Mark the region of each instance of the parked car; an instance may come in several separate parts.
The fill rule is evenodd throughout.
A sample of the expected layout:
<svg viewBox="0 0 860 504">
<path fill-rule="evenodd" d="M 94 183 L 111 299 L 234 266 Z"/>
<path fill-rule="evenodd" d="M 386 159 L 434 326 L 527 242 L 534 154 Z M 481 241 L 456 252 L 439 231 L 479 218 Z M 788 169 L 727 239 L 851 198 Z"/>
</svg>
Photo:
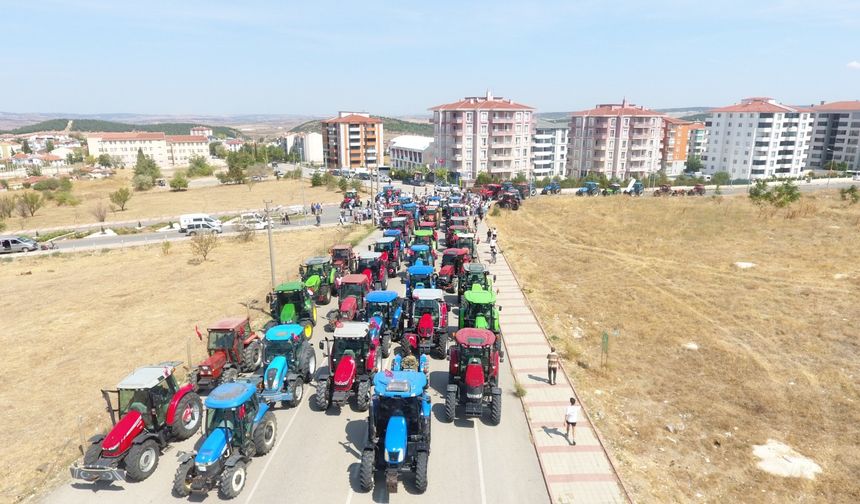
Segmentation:
<svg viewBox="0 0 860 504">
<path fill-rule="evenodd" d="M 185 231 L 189 236 L 193 236 L 199 234 L 219 234 L 222 232 L 222 228 L 220 225 L 216 226 L 211 223 L 207 222 L 196 222 L 188 225 Z"/>
<path fill-rule="evenodd" d="M 379 173 L 381 174 L 378 174 L 377 178 L 379 182 L 384 183 L 390 184 L 392 181 L 391 177 L 385 174 Z"/>
<path fill-rule="evenodd" d="M 217 232 L 221 232 L 222 224 L 220 220 L 213 218 L 207 214 L 200 213 L 198 214 L 187 214 L 181 215 L 179 220 L 180 232 L 185 232 L 188 230 L 188 226 L 192 224 L 208 224 L 207 228 L 213 229 L 217 229 Z M 199 227 L 195 227 L 195 229 L 200 229 Z"/>
<path fill-rule="evenodd" d="M 38 243 L 28 237 L 20 236 L 16 236 L 0 236 L 0 254 L 7 253 L 34 251 L 39 249 Z"/>
</svg>

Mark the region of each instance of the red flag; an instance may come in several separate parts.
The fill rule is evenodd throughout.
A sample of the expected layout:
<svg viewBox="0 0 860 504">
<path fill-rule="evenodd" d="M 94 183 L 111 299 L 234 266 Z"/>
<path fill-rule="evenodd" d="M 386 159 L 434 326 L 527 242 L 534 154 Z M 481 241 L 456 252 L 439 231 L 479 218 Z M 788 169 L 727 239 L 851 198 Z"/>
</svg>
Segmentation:
<svg viewBox="0 0 860 504">
<path fill-rule="evenodd" d="M 388 369 L 385 369 L 384 371 L 384 375 L 389 378 L 391 378 L 394 376 L 392 371 Z"/>
<path fill-rule="evenodd" d="M 195 325 L 195 331 L 197 335 L 198 339 L 202 341 L 202 334 L 198 327 L 198 325 Z"/>
</svg>

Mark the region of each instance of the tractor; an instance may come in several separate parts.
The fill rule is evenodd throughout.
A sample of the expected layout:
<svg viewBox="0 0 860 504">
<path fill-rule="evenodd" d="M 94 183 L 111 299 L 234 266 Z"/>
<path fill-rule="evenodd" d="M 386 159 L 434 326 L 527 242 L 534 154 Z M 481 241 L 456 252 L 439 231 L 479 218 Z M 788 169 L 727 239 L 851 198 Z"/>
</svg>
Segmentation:
<svg viewBox="0 0 860 504">
<path fill-rule="evenodd" d="M 412 241 L 411 245 L 415 245 L 420 244 L 426 245 L 432 249 L 436 249 L 437 247 L 436 240 L 434 236 L 435 232 L 433 230 L 423 229 L 416 229 L 413 233 Z"/>
<path fill-rule="evenodd" d="M 479 285 L 484 291 L 493 292 L 493 283 L 495 276 L 491 277 L 489 271 L 485 265 L 477 262 L 471 262 L 464 265 L 464 270 L 462 275 L 458 281 L 458 304 L 462 304 L 462 297 L 465 292 L 472 289 L 474 285 Z"/>
<path fill-rule="evenodd" d="M 575 193 L 576 196 L 595 196 L 600 193 L 600 189 L 598 183 L 591 181 L 587 181 L 584 186 L 577 189 Z"/>
<path fill-rule="evenodd" d="M 390 345 L 392 341 L 399 341 L 402 335 L 404 323 L 402 301 L 394 291 L 387 290 L 371 291 L 366 297 L 366 321 L 380 330 L 382 358 L 387 358 L 390 353 Z"/>
<path fill-rule="evenodd" d="M 332 294 L 337 294 L 337 289 L 339 286 L 341 277 L 355 271 L 356 256 L 351 245 L 345 244 L 339 244 L 332 247 L 330 251 L 330 255 L 332 259 L 332 266 L 336 269 L 335 282 L 335 288 Z"/>
<path fill-rule="evenodd" d="M 471 231 L 470 220 L 468 217 L 462 216 L 452 216 L 447 220 L 446 225 L 448 228 L 455 227 L 464 227 L 467 231 Z"/>
<path fill-rule="evenodd" d="M 432 266 L 421 264 L 417 264 L 407 269 L 406 286 L 406 299 L 410 301 L 413 290 L 419 288 L 436 288 L 437 275 L 435 274 Z"/>
<path fill-rule="evenodd" d="M 457 234 L 467 234 L 470 232 L 470 228 L 466 225 L 453 225 L 453 224 L 446 227 L 445 240 L 446 247 L 450 248 L 452 247 L 456 247 Z"/>
<path fill-rule="evenodd" d="M 518 183 L 513 185 L 514 188 L 518 193 L 521 200 L 536 195 L 536 189 L 532 183 Z"/>
<path fill-rule="evenodd" d="M 416 244 L 410 246 L 407 250 L 407 261 L 410 267 L 416 265 L 419 261 L 424 264 L 431 266 L 435 266 L 436 251 L 429 246 L 422 244 Z"/>
<path fill-rule="evenodd" d="M 396 276 L 400 265 L 400 241 L 392 237 L 383 237 L 376 240 L 373 244 L 368 246 L 368 250 L 374 252 L 382 254 L 381 259 L 385 262 L 387 274 L 389 278 Z"/>
<path fill-rule="evenodd" d="M 499 383 L 500 353 L 497 348 L 497 340 L 492 331 L 485 329 L 465 328 L 456 332 L 454 345 L 449 350 L 449 382 L 446 389 L 445 402 L 445 417 L 448 422 L 455 420 L 457 404 L 462 404 L 466 416 L 482 416 L 485 407 L 489 406 L 491 424 L 498 425 L 501 419 L 501 405 L 502 393 Z"/>
<path fill-rule="evenodd" d="M 362 452 L 359 470 L 359 486 L 364 491 L 371 491 L 374 485 L 374 476 L 377 471 L 384 471 L 386 487 L 389 493 L 397 492 L 400 473 L 413 472 L 415 488 L 420 494 L 427 490 L 431 431 L 431 400 L 427 391 L 428 381 L 424 373 L 410 370 L 396 370 L 377 373 L 374 379 L 374 393 L 369 413 L 367 439 Z"/>
<path fill-rule="evenodd" d="M 450 222 L 452 218 L 456 217 L 460 217 L 467 218 L 468 208 L 466 205 L 459 203 L 451 203 L 443 209 L 443 213 L 446 219 L 446 223 Z"/>
<path fill-rule="evenodd" d="M 189 375 L 189 381 L 195 391 L 212 388 L 220 383 L 233 381 L 237 379 L 240 372 L 253 372 L 261 366 L 263 359 L 262 337 L 251 329 L 248 318 L 235 317 L 223 319 L 207 329 L 207 359 L 192 369 Z M 198 338 L 202 341 L 203 337 L 202 333 L 195 328 Z"/>
<path fill-rule="evenodd" d="M 611 183 L 608 187 L 602 190 L 601 193 L 603 196 L 607 196 L 619 194 L 621 191 L 621 185 L 617 183 Z"/>
<path fill-rule="evenodd" d="M 281 401 L 282 407 L 294 407 L 299 404 L 303 396 L 305 384 L 310 382 L 316 371 L 316 357 L 313 347 L 310 342 L 303 337 L 303 327 L 297 324 L 287 324 L 272 327 L 265 332 L 265 360 L 266 366 L 262 379 L 263 385 L 262 400 L 274 408 L 275 403 Z"/>
<path fill-rule="evenodd" d="M 461 329 L 467 328 L 490 329 L 496 336 L 496 349 L 501 351 L 501 331 L 499 321 L 499 314 L 501 307 L 497 306 L 495 295 L 490 291 L 485 290 L 477 285 L 473 285 L 470 290 L 465 291 L 460 308 L 459 313 L 458 327 Z"/>
<path fill-rule="evenodd" d="M 264 331 L 275 325 L 298 323 L 305 328 L 304 334 L 307 339 L 311 339 L 317 319 L 317 310 L 313 300 L 313 293 L 300 281 L 291 281 L 280 284 L 276 287 L 275 291 L 267 295 L 267 302 L 270 308 L 270 314 L 273 320 L 267 322 L 263 329 Z"/>
<path fill-rule="evenodd" d="M 390 208 L 384 208 L 381 213 L 378 224 L 380 228 L 386 230 L 390 228 L 391 222 L 395 215 L 395 211 Z"/>
<path fill-rule="evenodd" d="M 106 403 L 112 426 L 109 432 L 91 437 L 81 464 L 75 463 L 70 468 L 71 478 L 90 482 L 103 481 L 143 481 L 155 471 L 162 451 L 171 441 L 180 441 L 190 438 L 200 427 L 203 409 L 200 397 L 194 392 L 191 384 L 179 386 L 174 375 L 174 369 L 182 362 L 166 362 L 136 369 L 118 384 L 116 390 L 101 390 L 102 395 Z"/>
<path fill-rule="evenodd" d="M 357 191 L 353 190 L 347 190 L 341 203 L 340 207 L 344 209 L 360 205 L 360 197 Z"/>
<path fill-rule="evenodd" d="M 403 263 L 404 259 L 403 255 L 405 254 L 406 244 L 402 230 L 394 229 L 385 229 L 383 232 L 383 237 L 387 238 L 388 237 L 394 238 L 397 243 L 398 255 L 398 261 Z"/>
<path fill-rule="evenodd" d="M 310 290 L 313 294 L 314 301 L 319 305 L 327 305 L 331 300 L 332 294 L 335 289 L 336 269 L 332 267 L 332 261 L 330 257 L 311 257 L 304 262 L 299 268 L 299 273 L 306 288 Z"/>
<path fill-rule="evenodd" d="M 644 191 L 644 185 L 641 181 L 633 180 L 623 192 L 624 194 L 632 196 L 641 196 Z"/>
<path fill-rule="evenodd" d="M 383 290 L 387 288 L 388 270 L 388 263 L 387 256 L 382 253 L 369 251 L 360 254 L 355 272 L 366 276 L 375 290 Z"/>
<path fill-rule="evenodd" d="M 688 190 L 686 194 L 692 196 L 694 195 L 703 196 L 706 194 L 706 190 L 704 185 L 702 184 L 696 184 L 692 189 Z"/>
<path fill-rule="evenodd" d="M 449 307 L 444 300 L 444 292 L 440 289 L 419 288 L 412 291 L 412 301 L 409 313 L 408 328 L 404 329 L 404 334 L 402 340 L 402 345 L 408 345 L 422 354 L 430 354 L 434 348 L 439 358 L 444 358 L 446 353 L 448 336 L 448 319 Z"/>
<path fill-rule="evenodd" d="M 178 452 L 179 466 L 175 474 L 172 492 L 175 497 L 186 497 L 192 493 L 203 495 L 217 485 L 221 499 L 232 499 L 240 494 L 247 480 L 247 467 L 253 457 L 267 454 L 274 447 L 277 431 L 277 421 L 269 406 L 260 400 L 255 383 L 242 381 L 220 385 L 210 393 L 205 402 L 207 408 L 205 433 L 192 452 Z"/>
<path fill-rule="evenodd" d="M 327 314 L 328 324 L 326 329 L 330 331 L 339 325 L 342 321 L 362 320 L 365 316 L 364 312 L 365 306 L 365 297 L 371 290 L 371 286 L 370 281 L 366 275 L 362 274 L 351 274 L 343 277 L 341 287 L 339 291 L 338 308 L 331 311 Z"/>
<path fill-rule="evenodd" d="M 499 193 L 502 189 L 502 185 L 493 183 L 491 184 L 487 184 L 480 189 L 479 193 L 484 200 L 492 200 L 496 198 Z"/>
<path fill-rule="evenodd" d="M 559 194 L 561 190 L 561 187 L 559 183 L 555 181 L 551 182 L 542 189 L 540 194 L 545 195 Z"/>
<path fill-rule="evenodd" d="M 315 403 L 317 408 L 324 411 L 331 405 L 341 408 L 351 396 L 355 396 L 355 405 L 357 410 L 366 411 L 369 405 L 371 383 L 375 372 L 379 369 L 381 360 L 379 329 L 366 322 L 345 322 L 336 328 L 332 339 L 326 338 L 318 343 L 328 360 L 328 370 L 320 372 L 315 395 Z"/>
<path fill-rule="evenodd" d="M 391 218 L 388 229 L 395 229 L 400 230 L 403 234 L 405 236 L 409 234 L 411 230 L 410 221 L 405 217 L 400 217 L 396 216 Z"/>
<path fill-rule="evenodd" d="M 454 247 L 468 250 L 472 260 L 476 260 L 478 257 L 477 245 L 479 242 L 479 238 L 474 233 L 468 232 L 470 233 L 456 233 L 454 243 L 448 244 L 449 248 Z"/>
<path fill-rule="evenodd" d="M 662 196 L 672 196 L 674 192 L 669 184 L 661 184 L 658 188 L 654 190 L 653 194 L 657 197 Z"/>
<path fill-rule="evenodd" d="M 437 284 L 439 288 L 444 290 L 449 293 L 454 293 L 454 283 L 456 279 L 461 277 L 465 270 L 465 265 L 471 262 L 470 250 L 463 248 L 448 248 L 443 251 L 440 269 L 437 279 Z"/>
<path fill-rule="evenodd" d="M 435 221 L 431 221 L 421 220 L 415 230 L 415 233 L 422 231 L 429 231 L 432 235 L 432 241 L 437 243 L 438 239 L 438 234 L 437 225 Z"/>
</svg>

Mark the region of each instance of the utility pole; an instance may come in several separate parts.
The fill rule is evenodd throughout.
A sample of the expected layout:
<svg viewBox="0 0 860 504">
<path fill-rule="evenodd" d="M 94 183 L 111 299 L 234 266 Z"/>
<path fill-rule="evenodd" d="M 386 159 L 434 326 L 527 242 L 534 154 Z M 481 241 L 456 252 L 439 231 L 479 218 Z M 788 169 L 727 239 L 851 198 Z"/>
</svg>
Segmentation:
<svg viewBox="0 0 860 504">
<path fill-rule="evenodd" d="M 271 200 L 264 200 L 265 205 L 267 230 L 270 261 L 272 291 L 275 291 L 276 285 L 275 264 L 272 237 L 272 224 L 270 208 Z"/>
</svg>

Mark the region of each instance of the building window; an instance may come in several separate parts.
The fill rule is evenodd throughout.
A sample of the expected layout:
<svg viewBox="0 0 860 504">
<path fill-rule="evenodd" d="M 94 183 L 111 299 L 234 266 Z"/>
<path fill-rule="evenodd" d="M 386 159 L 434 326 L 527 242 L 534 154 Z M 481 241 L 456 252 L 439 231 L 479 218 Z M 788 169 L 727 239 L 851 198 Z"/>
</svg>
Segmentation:
<svg viewBox="0 0 860 504">
<path fill-rule="evenodd" d="M 486 123 L 488 119 L 488 112 L 484 111 L 483 111 L 481 113 L 480 119 L 482 123 Z"/>
<path fill-rule="evenodd" d="M 481 125 L 481 129 L 480 131 L 482 135 L 486 135 L 488 131 L 488 129 L 487 124 L 483 124 Z M 482 112 L 482 115 L 486 114 L 486 112 Z"/>
<path fill-rule="evenodd" d="M 528 112 L 524 112 L 524 121 L 526 122 L 530 122 L 530 112 L 526 111 Z"/>
<path fill-rule="evenodd" d="M 471 112 L 466 112 L 465 115 L 466 123 L 472 123 L 473 113 Z"/>
<path fill-rule="evenodd" d="M 481 159 L 486 159 L 487 155 L 487 151 L 486 149 L 482 149 L 480 152 L 480 155 Z"/>
<path fill-rule="evenodd" d="M 516 112 L 515 117 L 515 121 L 517 122 L 521 122 L 522 120 L 522 113 L 520 112 Z"/>
</svg>

